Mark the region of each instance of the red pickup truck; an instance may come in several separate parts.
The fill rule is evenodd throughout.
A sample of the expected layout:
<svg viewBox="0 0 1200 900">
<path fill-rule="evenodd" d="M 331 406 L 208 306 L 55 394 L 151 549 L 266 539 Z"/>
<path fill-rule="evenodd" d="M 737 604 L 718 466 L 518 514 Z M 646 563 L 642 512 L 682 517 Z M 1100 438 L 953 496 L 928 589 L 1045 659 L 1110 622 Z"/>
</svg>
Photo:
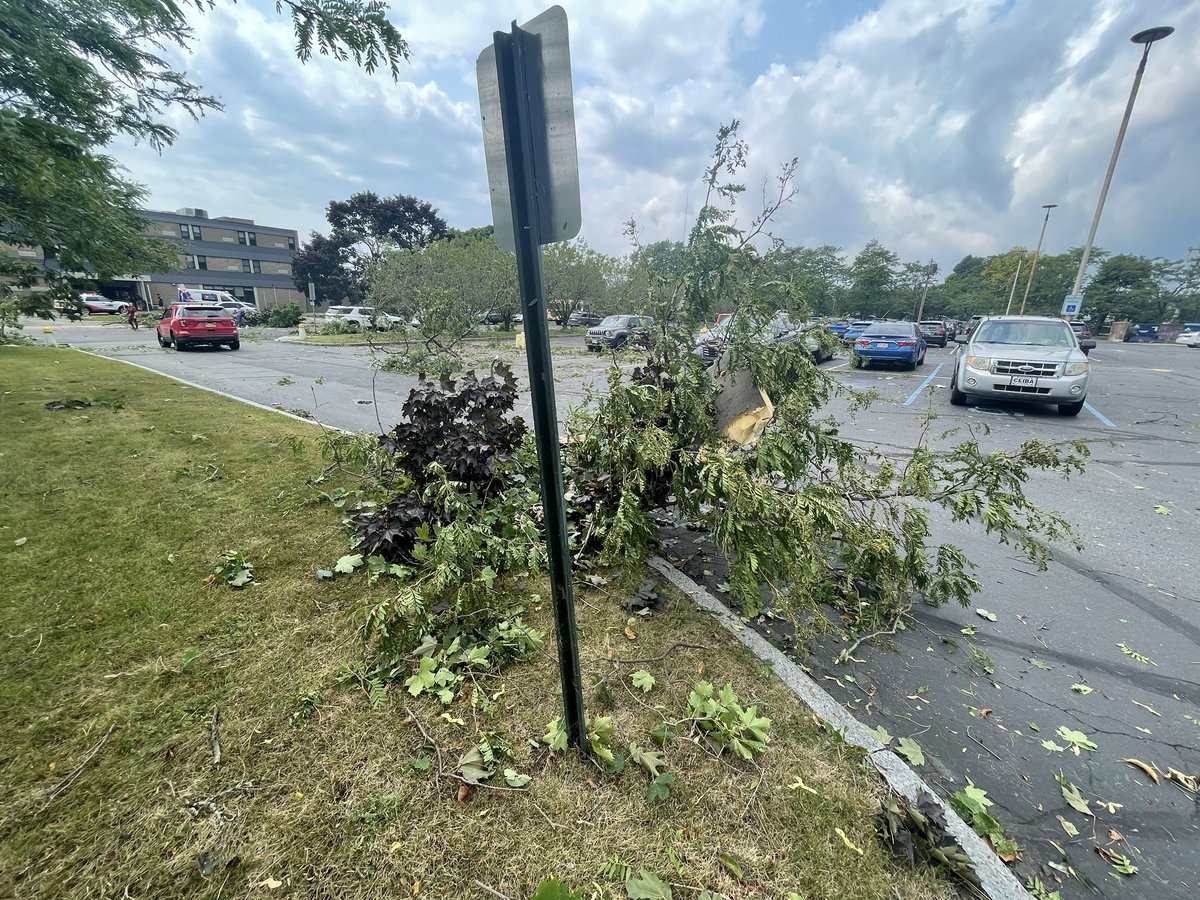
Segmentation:
<svg viewBox="0 0 1200 900">
<path fill-rule="evenodd" d="M 212 346 L 227 345 L 234 351 L 240 347 L 239 333 L 230 312 L 221 306 L 210 304 L 181 303 L 171 305 L 156 324 L 158 343 L 163 347 L 173 346 L 178 352 L 194 346 L 208 345 Z"/>
</svg>

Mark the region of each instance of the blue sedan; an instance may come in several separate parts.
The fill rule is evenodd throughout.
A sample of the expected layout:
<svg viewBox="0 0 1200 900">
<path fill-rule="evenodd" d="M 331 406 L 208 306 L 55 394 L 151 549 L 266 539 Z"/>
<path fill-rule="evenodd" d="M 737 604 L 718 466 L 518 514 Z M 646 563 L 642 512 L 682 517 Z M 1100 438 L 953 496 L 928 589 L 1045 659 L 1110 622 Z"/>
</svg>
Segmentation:
<svg viewBox="0 0 1200 900">
<path fill-rule="evenodd" d="M 911 322 L 878 322 L 867 328 L 856 338 L 851 356 L 851 365 L 856 368 L 863 367 L 872 362 L 888 362 L 901 363 L 911 370 L 924 363 L 927 347 L 926 342 L 918 326 Z"/>
</svg>

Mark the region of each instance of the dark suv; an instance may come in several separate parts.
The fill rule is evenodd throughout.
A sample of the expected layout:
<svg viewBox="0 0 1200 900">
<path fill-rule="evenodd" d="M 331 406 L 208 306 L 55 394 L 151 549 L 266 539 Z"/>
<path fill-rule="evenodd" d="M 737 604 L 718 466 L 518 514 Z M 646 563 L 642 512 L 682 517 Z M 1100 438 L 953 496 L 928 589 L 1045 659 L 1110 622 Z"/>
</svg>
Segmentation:
<svg viewBox="0 0 1200 900">
<path fill-rule="evenodd" d="M 946 323 L 942 320 L 924 320 L 919 323 L 919 327 L 925 339 L 926 343 L 936 345 L 943 348 L 946 347 L 949 337 L 947 332 Z"/>
<path fill-rule="evenodd" d="M 653 324 L 653 319 L 645 316 L 623 315 L 612 315 L 605 318 L 597 325 L 588 329 L 584 340 L 589 351 L 601 351 L 605 349 L 618 349 L 629 344 L 642 347 L 649 347 L 650 339 L 649 329 Z"/>
</svg>

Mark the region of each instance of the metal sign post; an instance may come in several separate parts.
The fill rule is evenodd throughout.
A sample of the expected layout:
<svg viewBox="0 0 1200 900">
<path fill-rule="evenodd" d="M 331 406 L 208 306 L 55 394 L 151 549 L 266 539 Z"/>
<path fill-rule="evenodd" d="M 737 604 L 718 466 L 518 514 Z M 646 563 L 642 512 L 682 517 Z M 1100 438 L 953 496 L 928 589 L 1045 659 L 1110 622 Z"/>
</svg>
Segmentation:
<svg viewBox="0 0 1200 900">
<path fill-rule="evenodd" d="M 579 231 L 579 201 L 565 12 L 554 6 L 522 28 L 513 23 L 511 33 L 495 32 L 493 46 L 481 53 L 477 68 L 497 244 L 515 249 L 519 287 L 524 309 L 524 328 L 546 534 L 566 728 L 571 746 L 587 747 L 553 378 L 540 246 L 544 242 L 568 239 Z M 552 98 L 562 104 L 564 75 L 568 123 L 550 107 Z M 498 150 L 496 138 L 502 134 L 503 142 Z M 501 216 L 510 210 L 511 218 L 506 222 Z"/>
</svg>

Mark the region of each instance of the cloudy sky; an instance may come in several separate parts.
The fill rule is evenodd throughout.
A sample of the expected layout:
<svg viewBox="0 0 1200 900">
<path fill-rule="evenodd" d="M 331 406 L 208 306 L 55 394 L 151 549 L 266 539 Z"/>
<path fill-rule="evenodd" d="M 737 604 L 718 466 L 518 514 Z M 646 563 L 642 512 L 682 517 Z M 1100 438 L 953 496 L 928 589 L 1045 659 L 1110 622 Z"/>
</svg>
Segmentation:
<svg viewBox="0 0 1200 900">
<path fill-rule="evenodd" d="M 1180 258 L 1200 241 L 1200 0 L 586 0 L 564 0 L 570 31 L 585 238 L 599 250 L 625 252 L 622 223 L 634 217 L 645 241 L 680 238 L 701 197 L 700 177 L 719 125 L 737 118 L 751 150 L 747 215 L 780 162 L 797 157 L 796 198 L 778 216 L 774 230 L 791 244 L 836 244 L 852 254 L 873 237 L 912 260 L 934 259 L 947 271 L 966 253 L 988 254 L 1036 242 L 1044 203 L 1055 203 L 1044 248 L 1050 253 L 1083 244 L 1140 54 L 1128 37 L 1152 25 L 1173 25 L 1177 34 L 1154 45 L 1096 242 L 1107 249 Z M 204 207 L 213 215 L 249 216 L 265 224 L 324 230 L 323 206 L 361 190 L 413 194 L 434 204 L 451 225 L 466 228 L 490 222 L 474 63 L 494 31 L 539 14 L 546 0 L 394 2 L 392 17 L 410 44 L 411 57 L 399 82 L 321 57 L 303 66 L 294 59 L 290 23 L 274 13 L 274 0 L 242 0 L 197 17 L 192 52 L 179 63 L 226 107 L 197 123 L 176 117 L 181 138 L 160 156 L 145 145 L 115 144 L 111 151 L 149 191 L 153 208 Z"/>
</svg>

